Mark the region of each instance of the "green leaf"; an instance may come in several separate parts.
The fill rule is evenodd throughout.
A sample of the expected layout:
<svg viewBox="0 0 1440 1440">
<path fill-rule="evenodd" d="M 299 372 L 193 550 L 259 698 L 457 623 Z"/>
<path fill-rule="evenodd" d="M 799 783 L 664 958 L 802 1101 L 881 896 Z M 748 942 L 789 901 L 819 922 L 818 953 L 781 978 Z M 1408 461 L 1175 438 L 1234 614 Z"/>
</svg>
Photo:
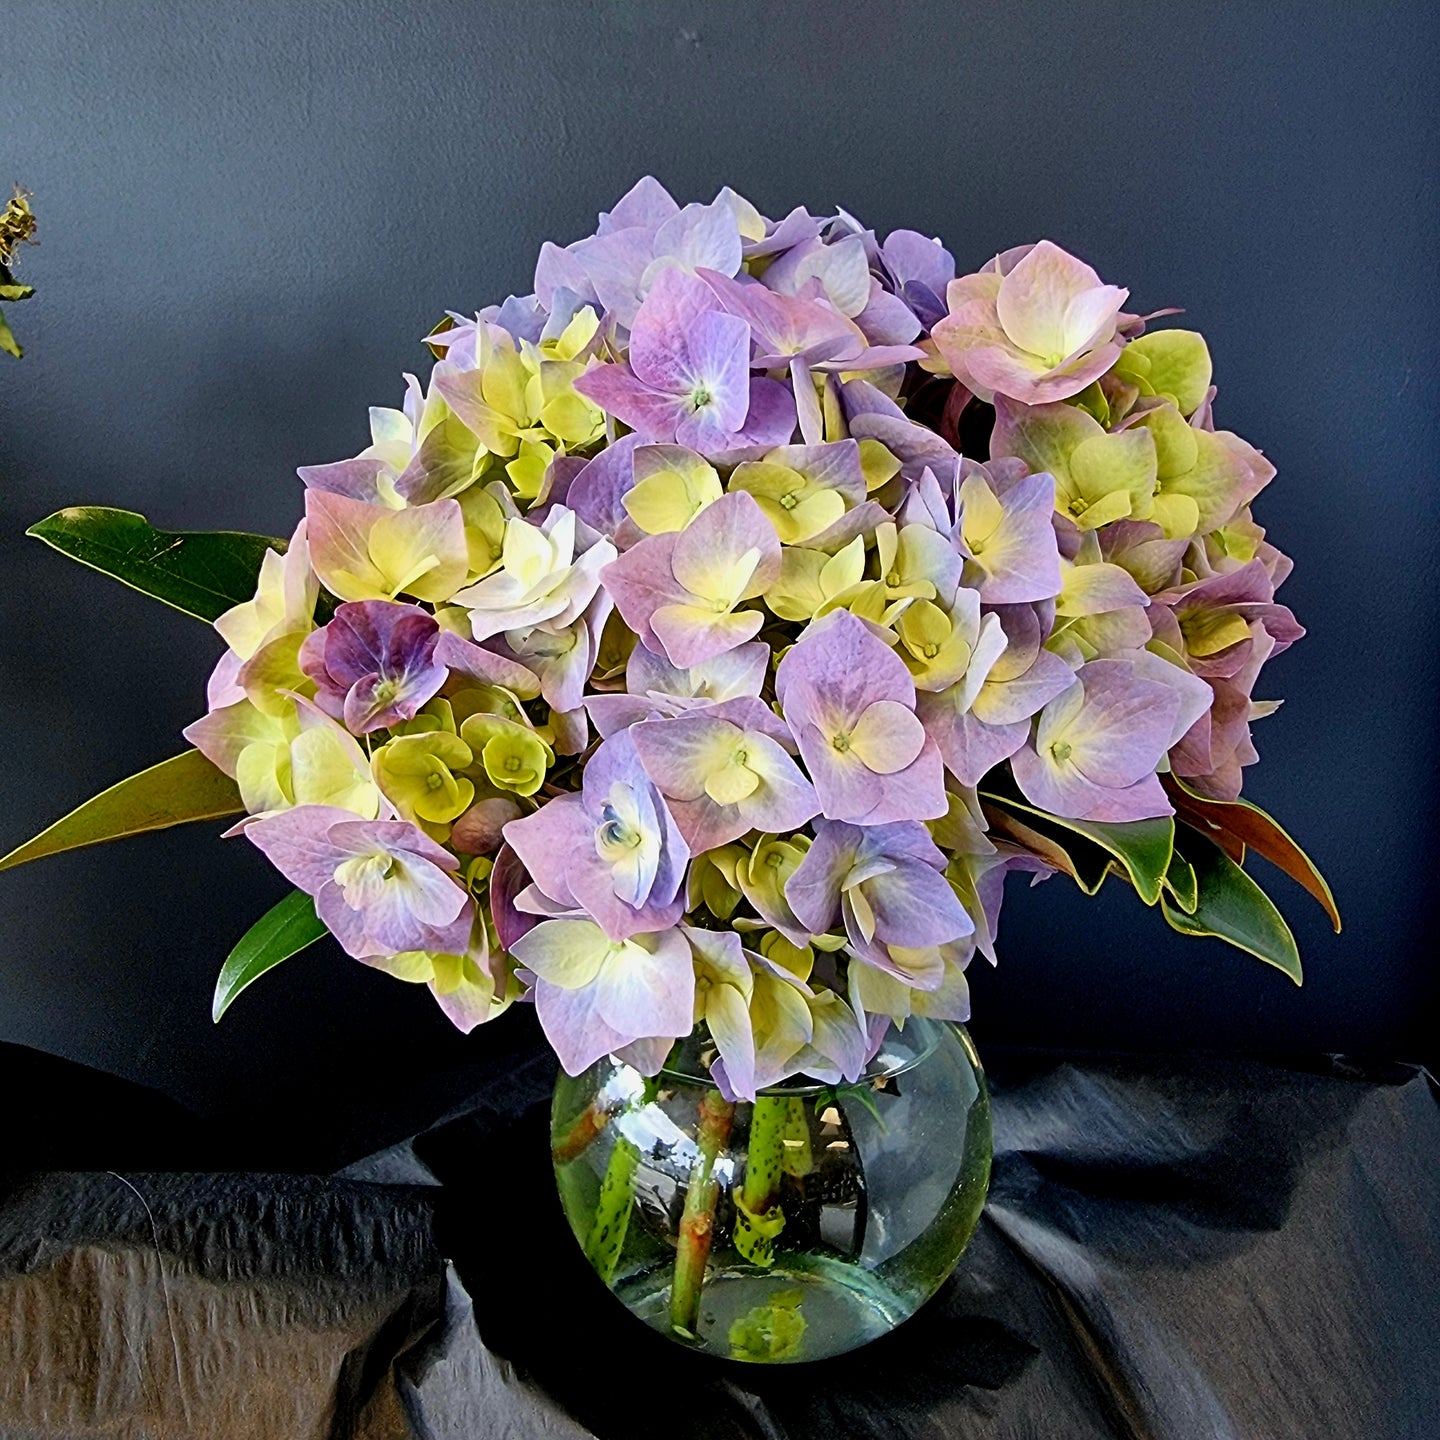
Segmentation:
<svg viewBox="0 0 1440 1440">
<path fill-rule="evenodd" d="M 1193 869 L 1197 887 L 1197 903 L 1191 915 L 1165 901 L 1161 903 L 1164 919 L 1181 934 L 1219 938 L 1282 970 L 1299 985 L 1302 980 L 1301 964 L 1295 940 L 1283 918 L 1264 892 L 1219 846 L 1187 827 L 1176 840 Z"/>
<path fill-rule="evenodd" d="M 23 357 L 23 349 L 15 337 L 2 312 L 0 312 L 0 351 L 4 351 L 18 359 Z"/>
<path fill-rule="evenodd" d="M 1173 820 L 1169 817 L 1121 823 L 1108 823 L 1068 819 L 1052 815 L 1009 796 L 983 793 L 981 797 L 1018 815 L 1025 824 L 1038 828 L 1036 821 L 1079 835 L 1106 853 L 1121 866 L 1146 904 L 1153 905 L 1160 897 L 1161 887 L 1171 861 L 1175 832 Z"/>
<path fill-rule="evenodd" d="M 281 901 L 256 922 L 231 951 L 218 976 L 212 1007 L 212 1020 L 217 1023 L 239 994 L 263 974 L 323 936 L 327 930 L 316 914 L 313 901 L 309 895 L 297 890 Z"/>
<path fill-rule="evenodd" d="M 1198 902 L 1198 883 L 1194 868 L 1177 850 L 1173 855 L 1163 885 L 1175 904 L 1187 915 L 1194 915 Z"/>
<path fill-rule="evenodd" d="M 1287 874 L 1309 892 L 1326 912 L 1336 933 L 1341 931 L 1341 919 L 1332 892 L 1315 864 L 1286 831 L 1263 809 L 1245 800 L 1219 801 L 1202 796 L 1171 775 L 1168 787 L 1181 817 L 1234 856 L 1238 849 L 1241 859 L 1246 846 L 1256 851 Z"/>
<path fill-rule="evenodd" d="M 235 604 L 250 600 L 255 594 L 261 562 L 268 548 L 284 553 L 285 541 L 241 532 L 208 532 L 168 533 L 153 529 L 141 514 L 102 507 L 70 507 L 32 525 L 26 534 L 40 539 L 57 550 L 187 614 L 212 622 Z"/>
<path fill-rule="evenodd" d="M 1072 878 L 1087 895 L 1096 894 L 1113 867 L 1112 858 L 1108 853 L 1084 837 L 1063 828 L 1053 818 L 1017 805 L 1003 798 L 982 792 L 980 796 L 991 828 L 1025 847 L 1054 867 Z"/>
<path fill-rule="evenodd" d="M 197 820 L 217 818 L 244 812 L 236 784 L 196 750 L 190 750 L 135 775 L 102 792 L 0 860 L 0 870 L 72 849 Z"/>
</svg>

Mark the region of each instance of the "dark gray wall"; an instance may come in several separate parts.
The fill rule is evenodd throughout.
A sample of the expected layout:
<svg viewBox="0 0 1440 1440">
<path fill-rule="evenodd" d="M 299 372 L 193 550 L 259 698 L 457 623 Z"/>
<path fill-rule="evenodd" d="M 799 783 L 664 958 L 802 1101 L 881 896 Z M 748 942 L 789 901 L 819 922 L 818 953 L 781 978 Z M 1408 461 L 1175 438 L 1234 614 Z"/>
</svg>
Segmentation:
<svg viewBox="0 0 1440 1440">
<path fill-rule="evenodd" d="M 108 782 L 176 751 L 218 647 L 207 630 L 20 539 L 24 525 L 71 501 L 129 506 L 168 526 L 288 532 L 301 504 L 294 466 L 354 454 L 366 441 L 366 406 L 397 401 L 400 372 L 425 360 L 417 339 L 439 315 L 525 290 L 540 241 L 579 237 L 640 173 L 654 171 L 684 200 L 732 183 L 768 212 L 841 204 L 881 231 L 903 225 L 941 233 L 966 267 L 1011 244 L 1046 235 L 1081 253 L 1147 308 L 1179 303 L 1212 343 L 1222 422 L 1264 447 L 1281 472 L 1257 510 L 1298 569 L 1283 593 L 1312 634 L 1268 671 L 1263 689 L 1288 701 L 1262 728 L 1251 793 L 1292 825 L 1334 879 L 1349 926 L 1336 941 L 1303 893 L 1275 877 L 1307 961 L 1305 989 L 1217 944 L 1180 941 L 1119 886 L 1091 904 L 1061 881 L 1009 896 L 1000 970 L 974 978 L 978 1038 L 1076 1046 L 1332 1049 L 1416 1054 L 1430 1029 L 1436 727 L 1435 588 L 1437 19 L 1436 5 L 767 4 L 11 3 L 1 12 L 0 175 L 33 189 L 44 243 L 23 262 L 40 295 L 14 314 L 30 354 L 0 365 L 1 850 Z M 285 887 L 253 850 L 196 828 L 55 860 L 0 877 L 0 1034 L 139 1077 L 205 1107 L 285 1096 L 376 1096 L 415 1068 L 455 1067 L 527 1030 L 459 1040 L 425 998 L 320 948 L 267 979 L 213 1032 L 207 999 L 227 947 Z"/>
</svg>

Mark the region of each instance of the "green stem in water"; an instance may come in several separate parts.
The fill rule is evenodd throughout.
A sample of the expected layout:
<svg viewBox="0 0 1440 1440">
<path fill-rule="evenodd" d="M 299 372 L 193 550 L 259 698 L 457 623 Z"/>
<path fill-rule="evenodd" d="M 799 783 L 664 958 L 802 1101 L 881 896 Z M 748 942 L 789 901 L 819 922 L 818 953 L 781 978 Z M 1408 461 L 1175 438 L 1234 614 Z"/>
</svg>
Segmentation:
<svg viewBox="0 0 1440 1440">
<path fill-rule="evenodd" d="M 623 1137 L 618 1137 L 612 1149 L 602 1183 L 594 1219 L 584 1247 L 586 1257 L 608 1287 L 613 1281 L 624 1244 L 633 1206 L 636 1170 L 641 1156 L 638 1147 Z"/>
<path fill-rule="evenodd" d="M 715 1090 L 707 1090 L 701 1102 L 697 1139 L 698 1154 L 690 1174 L 680 1226 L 671 1295 L 671 1323 L 674 1330 L 688 1338 L 696 1337 L 701 1293 L 713 1235 L 719 1184 L 714 1172 L 718 1155 L 729 1140 L 735 1107 Z"/>
<path fill-rule="evenodd" d="M 735 1244 L 740 1253 L 753 1264 L 767 1268 L 773 1263 L 775 1241 L 784 1226 L 784 1214 L 777 1200 L 785 1168 L 785 1139 L 789 1115 L 789 1102 L 786 1097 L 762 1096 L 754 1102 L 750 1123 L 744 1181 L 736 1200 Z"/>
</svg>

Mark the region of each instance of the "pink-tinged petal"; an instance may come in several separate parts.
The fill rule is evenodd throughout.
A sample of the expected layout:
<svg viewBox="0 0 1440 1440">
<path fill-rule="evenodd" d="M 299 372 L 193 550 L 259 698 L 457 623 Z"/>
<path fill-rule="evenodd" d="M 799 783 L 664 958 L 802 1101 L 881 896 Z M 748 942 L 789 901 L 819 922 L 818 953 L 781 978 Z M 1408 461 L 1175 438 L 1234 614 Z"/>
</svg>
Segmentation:
<svg viewBox="0 0 1440 1440">
<path fill-rule="evenodd" d="M 735 445 L 770 447 L 788 443 L 792 438 L 797 422 L 797 410 L 794 395 L 786 384 L 763 377 L 756 377 L 749 380 L 747 411 L 743 425 L 734 438 Z"/>
<path fill-rule="evenodd" d="M 645 936 L 610 954 L 596 982 L 599 1014 L 604 1022 L 622 1033 L 628 1030 L 639 1036 L 665 1036 L 673 1039 L 688 1034 L 693 1025 L 695 985 L 690 946 L 678 929 Z"/>
<path fill-rule="evenodd" d="M 925 742 L 925 730 L 911 708 L 894 701 L 880 701 L 871 705 L 862 713 L 849 736 L 850 747 L 870 770 L 880 775 L 891 775 L 908 767 L 919 754 Z"/>
<path fill-rule="evenodd" d="M 1099 563 L 1070 566 L 1065 576 L 1064 588 L 1056 606 L 1057 615 L 1071 617 L 1101 614 L 1132 606 L 1146 607 L 1150 600 L 1128 572 L 1117 565 Z"/>
<path fill-rule="evenodd" d="M 208 679 L 206 692 L 207 704 L 211 710 L 217 710 L 238 703 L 246 698 L 244 687 L 239 683 L 239 675 L 244 663 L 235 652 L 227 650 L 220 658 Z"/>
<path fill-rule="evenodd" d="M 833 928 L 840 918 L 840 900 L 842 888 L 861 851 L 864 833 L 858 826 L 831 820 L 820 820 L 815 825 L 816 839 L 785 886 L 785 897 L 798 920 L 813 934 L 821 934 Z"/>
<path fill-rule="evenodd" d="M 837 610 L 813 624 L 781 660 L 776 673 L 776 693 L 791 728 L 815 714 L 817 697 L 855 719 L 870 705 L 885 699 L 913 706 L 915 694 L 914 684 L 902 660 L 859 619 L 846 610 Z"/>
<path fill-rule="evenodd" d="M 383 578 L 369 555 L 369 536 L 376 522 L 389 512 L 382 507 L 318 490 L 308 490 L 306 496 L 306 517 L 312 564 L 319 579 L 331 592 L 343 599 L 356 600 L 372 598 L 375 590 L 383 586 Z M 356 588 L 357 578 L 369 585 L 370 589 Z"/>
<path fill-rule="evenodd" d="M 491 912 L 495 925 L 496 935 L 502 949 L 509 953 L 521 937 L 538 923 L 533 916 L 519 911 L 515 902 L 519 893 L 529 886 L 529 878 L 511 847 L 503 844 L 498 853 L 491 873 L 489 891 Z"/>
<path fill-rule="evenodd" d="M 781 545 L 773 527 L 753 498 L 743 491 L 726 494 L 702 511 L 675 539 L 670 568 L 677 582 L 689 594 L 709 599 L 720 598 L 711 593 L 717 572 L 727 572 L 747 555 L 754 555 L 750 572 L 735 600 L 741 601 L 761 596 L 780 575 Z"/>
<path fill-rule="evenodd" d="M 332 463 L 299 467 L 297 473 L 308 489 L 320 490 L 370 504 L 381 504 L 379 481 L 388 469 L 384 461 L 377 459 L 355 458 Z"/>
<path fill-rule="evenodd" d="M 263 714 L 245 699 L 235 703 L 214 709 L 182 730 L 184 738 L 222 771 L 233 778 L 243 749 L 254 743 L 277 742 L 279 728 L 275 720 Z"/>
<path fill-rule="evenodd" d="M 723 1061 L 730 1088 L 737 1098 L 754 1100 L 756 1094 L 755 1071 L 756 1064 L 754 1031 L 748 1007 L 741 993 L 734 985 L 716 985 L 708 992 L 705 1017 L 708 1028 Z"/>
<path fill-rule="evenodd" d="M 600 451 L 573 479 L 565 502 L 583 520 L 599 532 L 613 540 L 629 518 L 623 504 L 623 496 L 635 485 L 634 454 L 644 437 L 637 435 L 624 436 Z"/>
<path fill-rule="evenodd" d="M 1081 346 L 1098 338 L 1096 333 L 1107 319 L 1113 322 L 1129 292 L 1105 285 L 1093 269 L 1051 242 L 1042 239 L 1001 282 L 995 298 L 996 314 L 1008 337 L 1022 349 L 1058 365 Z"/>
<path fill-rule="evenodd" d="M 614 1058 L 645 1076 L 653 1076 L 659 1073 L 677 1037 L 661 1036 L 640 1038 L 613 1052 Z"/>
<path fill-rule="evenodd" d="M 545 1036 L 566 1073 L 573 1076 L 579 1075 L 597 1061 L 625 1047 L 635 1037 L 610 1027 L 600 1015 L 598 990 L 593 986 L 568 991 L 541 979 L 535 983 L 534 992 L 536 1012 Z"/>
<path fill-rule="evenodd" d="M 653 230 L 645 226 L 626 226 L 577 242 L 568 248 L 582 267 L 589 282 L 604 308 L 619 325 L 629 327 L 635 325 L 640 308 L 639 285 L 645 270 L 653 257 Z"/>
<path fill-rule="evenodd" d="M 953 705 L 944 704 L 945 697 L 921 695 L 918 703 L 926 728 L 941 752 L 945 766 L 963 785 L 976 786 L 989 770 L 1012 756 L 1024 746 L 1030 727 L 1028 719 L 1005 725 L 985 724 L 971 712 L 957 712 Z"/>
<path fill-rule="evenodd" d="M 936 946 L 974 933 L 974 923 L 941 873 L 927 865 L 902 861 L 893 869 L 864 883 L 864 892 L 874 915 L 876 939 L 885 944 L 911 948 Z"/>
<path fill-rule="evenodd" d="M 330 838 L 331 827 L 339 821 L 354 820 L 354 814 L 332 806 L 300 806 L 273 816 L 252 821 L 245 829 L 245 835 L 290 882 L 313 897 L 331 880 L 336 867 L 349 857 L 349 853 Z"/>
<path fill-rule="evenodd" d="M 736 317 L 725 316 L 715 295 L 703 281 L 674 265 L 659 269 L 649 292 L 636 317 L 630 338 L 629 359 L 635 375 L 650 388 L 675 395 L 689 391 L 700 373 L 691 341 L 691 329 L 711 314 L 719 314 L 732 323 Z M 732 337 L 739 333 L 731 323 L 727 333 Z M 748 343 L 748 326 L 744 327 L 744 341 Z"/>
<path fill-rule="evenodd" d="M 435 659 L 450 669 L 482 684 L 496 685 L 509 690 L 522 699 L 531 699 L 540 694 L 539 681 L 533 671 L 518 662 L 476 645 L 449 631 L 441 631 L 436 644 Z"/>
<path fill-rule="evenodd" d="M 711 766 L 726 762 L 728 755 L 740 747 L 744 734 L 738 727 L 702 714 L 643 723 L 632 728 L 631 738 L 649 776 L 669 799 L 695 800 L 705 793 L 705 781 Z"/>
<path fill-rule="evenodd" d="M 550 799 L 534 814 L 507 824 L 503 831 L 506 842 L 539 889 L 562 905 L 573 906 L 578 902 L 569 885 L 566 871 L 572 854 L 578 850 L 594 850 L 593 825 L 579 796 L 563 795 Z"/>
<path fill-rule="evenodd" d="M 753 639 L 763 625 L 764 617 L 759 610 L 716 614 L 693 605 L 663 605 L 650 616 L 651 628 L 671 661 L 680 667 L 693 666 Z"/>
<path fill-rule="evenodd" d="M 812 724 L 802 724 L 796 731 L 797 742 L 826 817 L 843 821 L 860 821 L 879 804 L 885 782 L 852 753 L 838 753 L 826 737 Z"/>
<path fill-rule="evenodd" d="M 646 386 L 625 365 L 602 363 L 592 367 L 574 381 L 574 389 L 606 412 L 622 421 L 646 440 L 665 441 L 674 439 L 677 427 L 687 414 L 686 406 L 679 396 L 662 392 Z"/>
<path fill-rule="evenodd" d="M 1061 726 L 1057 737 L 1070 744 L 1075 765 L 1093 782 L 1116 788 L 1131 785 L 1153 771 L 1170 742 L 1180 702 L 1177 690 L 1144 677 L 1125 660 L 1096 660 L 1084 666 L 1077 675 L 1084 688 L 1084 705 L 1077 715 Z M 1048 739 L 1043 712 L 1036 745 L 1042 748 Z"/>
<path fill-rule="evenodd" d="M 600 212 L 598 233 L 602 235 L 628 227 L 646 227 L 653 232 L 670 219 L 680 213 L 680 207 L 663 185 L 654 176 L 646 175 L 637 181 L 609 212 Z"/>
<path fill-rule="evenodd" d="M 686 602 L 686 593 L 672 575 L 672 560 L 678 535 L 669 532 L 644 539 L 604 567 L 600 576 L 601 582 L 610 594 L 626 624 L 652 649 L 659 650 L 660 646 L 650 625 L 651 615 L 662 605 Z"/>
<path fill-rule="evenodd" d="M 1052 516 L 1055 508 L 1055 483 L 1049 474 L 1028 475 L 1004 491 L 998 500 L 1004 516 L 997 529 L 986 538 L 983 547 L 973 560 L 979 571 L 977 588 L 985 604 L 1029 603 L 1059 596 L 1062 580 L 1059 554 Z M 986 482 L 974 473 L 961 484 L 960 499 L 963 508 Z"/>
<path fill-rule="evenodd" d="M 858 817 L 867 827 L 910 820 L 933 820 L 943 816 L 948 808 L 944 787 L 944 766 L 937 744 L 927 736 L 921 752 L 913 762 L 902 770 L 882 778 L 878 801 L 869 811 Z"/>
<path fill-rule="evenodd" d="M 1028 669 L 1016 677 L 983 685 L 970 707 L 977 719 L 990 726 L 1002 726 L 1029 719 L 1074 682 L 1074 671 L 1061 657 L 1047 650 L 1039 650 Z"/>
</svg>

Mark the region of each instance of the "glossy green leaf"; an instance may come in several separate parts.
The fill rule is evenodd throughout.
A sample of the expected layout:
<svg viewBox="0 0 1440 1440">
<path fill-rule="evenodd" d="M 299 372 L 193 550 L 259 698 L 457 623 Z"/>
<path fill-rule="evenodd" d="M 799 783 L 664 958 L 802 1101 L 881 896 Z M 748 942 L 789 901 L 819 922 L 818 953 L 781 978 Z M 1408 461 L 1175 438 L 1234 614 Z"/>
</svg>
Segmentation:
<svg viewBox="0 0 1440 1440">
<path fill-rule="evenodd" d="M 26 532 L 57 550 L 187 614 L 210 622 L 255 594 L 261 562 L 267 549 L 284 552 L 285 541 L 241 532 L 165 532 L 154 529 L 143 516 L 129 511 L 99 507 L 70 507 L 42 520 Z"/>
<path fill-rule="evenodd" d="M 1166 901 L 1161 902 L 1164 919 L 1181 934 L 1219 938 L 1282 970 L 1299 985 L 1303 978 L 1296 941 L 1283 918 L 1264 892 L 1219 846 L 1186 826 L 1176 841 L 1195 874 L 1198 900 L 1192 915 Z"/>
<path fill-rule="evenodd" d="M 1172 776 L 1168 787 L 1181 816 L 1233 855 L 1247 845 L 1282 870 L 1310 893 L 1324 909 L 1336 933 L 1341 931 L 1341 919 L 1331 890 L 1315 864 L 1278 822 L 1261 808 L 1245 800 L 1219 801 L 1200 795 Z"/>
<path fill-rule="evenodd" d="M 102 792 L 0 860 L 0 870 L 68 850 L 198 820 L 218 818 L 244 812 L 237 785 L 199 752 L 190 750 L 135 775 Z"/>
<path fill-rule="evenodd" d="M 326 933 L 326 928 L 316 915 L 313 900 L 308 894 L 297 890 L 281 901 L 257 921 L 231 951 L 218 976 L 212 1007 L 212 1019 L 217 1023 L 239 994 L 263 974 L 317 940 Z"/>
<path fill-rule="evenodd" d="M 1198 884 L 1194 867 L 1177 850 L 1173 855 L 1165 876 L 1164 887 L 1172 902 L 1188 915 L 1194 915 L 1198 902 Z"/>
<path fill-rule="evenodd" d="M 1097 845 L 1072 831 L 1064 829 L 1050 817 L 1012 804 L 1007 799 L 981 792 L 981 799 L 992 830 L 1024 846 L 1056 869 L 1070 876 L 1087 895 L 1097 892 L 1114 866 L 1112 857 Z"/>
<path fill-rule="evenodd" d="M 982 792 L 982 799 L 992 802 L 1019 816 L 1025 824 L 1056 827 L 1082 837 L 1114 859 L 1125 871 L 1141 898 L 1149 905 L 1156 904 L 1173 852 L 1175 829 L 1171 817 L 1120 823 L 1107 823 L 1068 819 L 1041 811 L 1020 800 L 1007 795 Z"/>
</svg>

